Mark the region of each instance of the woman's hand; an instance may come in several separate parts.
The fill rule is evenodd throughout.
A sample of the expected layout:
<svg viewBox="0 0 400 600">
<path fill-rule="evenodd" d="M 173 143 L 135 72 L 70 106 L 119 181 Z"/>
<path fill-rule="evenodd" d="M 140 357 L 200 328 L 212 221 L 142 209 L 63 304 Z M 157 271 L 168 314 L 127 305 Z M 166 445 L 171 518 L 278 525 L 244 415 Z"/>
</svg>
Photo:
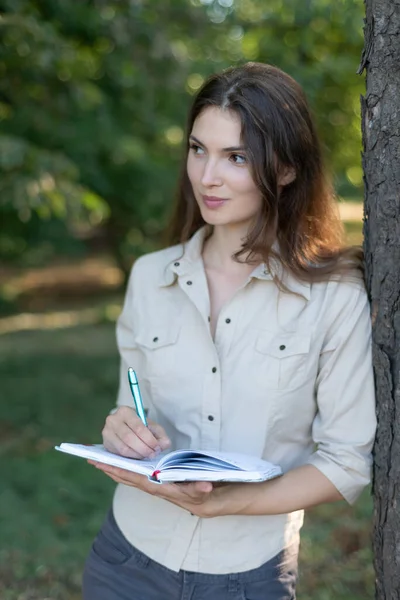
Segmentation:
<svg viewBox="0 0 400 600">
<path fill-rule="evenodd" d="M 177 505 L 187 510 L 194 515 L 205 518 L 217 516 L 221 514 L 221 504 L 219 497 L 225 486 L 215 486 L 210 482 L 197 482 L 162 484 L 162 485 L 149 481 L 146 476 L 137 474 L 126 470 L 89 460 L 88 462 L 103 472 L 116 482 L 140 489 L 145 492 L 164 499 Z"/>
<path fill-rule="evenodd" d="M 228 515 L 269 515 L 284 514 L 318 505 L 343 499 L 342 495 L 325 475 L 312 465 L 304 465 L 286 473 L 282 476 L 268 481 L 256 483 L 237 483 L 215 484 L 208 482 L 195 482 L 179 484 L 165 484 L 159 485 L 150 481 L 144 476 L 103 464 L 88 461 L 104 472 L 116 482 L 135 487 L 152 495 L 160 497 L 185 509 L 197 516 L 205 518 Z"/>
<path fill-rule="evenodd" d="M 121 406 L 114 414 L 107 416 L 105 424 L 102 433 L 104 447 L 109 451 L 120 455 L 126 457 L 138 459 L 147 458 L 154 458 L 160 452 L 167 449 L 171 443 L 164 430 L 161 426 L 151 421 L 148 421 L 148 428 L 144 425 L 133 409 L 127 406 Z"/>
</svg>

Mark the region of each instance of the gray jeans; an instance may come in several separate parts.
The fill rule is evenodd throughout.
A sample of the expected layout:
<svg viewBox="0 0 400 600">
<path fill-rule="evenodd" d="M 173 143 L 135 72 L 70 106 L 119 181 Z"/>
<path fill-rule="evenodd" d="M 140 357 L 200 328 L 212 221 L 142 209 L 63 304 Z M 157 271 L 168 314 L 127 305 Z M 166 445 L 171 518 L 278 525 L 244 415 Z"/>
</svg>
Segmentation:
<svg viewBox="0 0 400 600">
<path fill-rule="evenodd" d="M 120 531 L 110 510 L 104 523 L 94 542 L 86 563 L 83 578 L 83 600 L 296 600 L 295 588 L 297 576 L 297 548 L 284 551 L 260 567 L 246 572 L 217 575 L 185 571 L 175 572 L 152 560 L 131 545 Z"/>
</svg>

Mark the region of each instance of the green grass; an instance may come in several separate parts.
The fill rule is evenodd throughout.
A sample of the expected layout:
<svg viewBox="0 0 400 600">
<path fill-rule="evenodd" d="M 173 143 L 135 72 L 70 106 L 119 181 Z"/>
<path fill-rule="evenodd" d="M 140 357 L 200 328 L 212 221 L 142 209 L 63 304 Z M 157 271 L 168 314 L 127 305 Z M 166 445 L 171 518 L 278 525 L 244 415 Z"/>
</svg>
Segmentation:
<svg viewBox="0 0 400 600">
<path fill-rule="evenodd" d="M 114 325 L 109 322 L 64 329 L 10 333 L 0 337 L 0 378 L 1 382 L 0 439 L 0 599 L 5 600 L 76 600 L 80 597 L 80 578 L 84 560 L 92 540 L 110 503 L 114 483 L 83 461 L 53 451 L 53 445 L 66 440 L 81 442 L 99 440 L 104 417 L 113 404 L 117 387 L 118 360 L 114 340 Z M 355 508 L 340 504 L 320 507 L 310 512 L 302 535 L 300 600 L 366 600 L 373 597 L 373 573 L 369 537 L 371 510 L 371 500 L 367 490 Z"/>
<path fill-rule="evenodd" d="M 21 332 L 0 337 L 0 377 L 2 384 L 2 397 L 0 419 L 0 480 L 1 484 L 0 499 L 0 597 L 5 600 L 20 600 L 20 593 L 32 587 L 38 595 L 28 595 L 29 600 L 38 598 L 65 599 L 78 598 L 80 571 L 91 541 L 111 500 L 113 483 L 83 461 L 62 455 L 52 449 L 54 445 L 64 440 L 81 442 L 100 440 L 100 433 L 105 415 L 114 403 L 118 365 L 114 340 L 113 325 L 101 324 L 96 326 L 38 332 Z"/>
</svg>

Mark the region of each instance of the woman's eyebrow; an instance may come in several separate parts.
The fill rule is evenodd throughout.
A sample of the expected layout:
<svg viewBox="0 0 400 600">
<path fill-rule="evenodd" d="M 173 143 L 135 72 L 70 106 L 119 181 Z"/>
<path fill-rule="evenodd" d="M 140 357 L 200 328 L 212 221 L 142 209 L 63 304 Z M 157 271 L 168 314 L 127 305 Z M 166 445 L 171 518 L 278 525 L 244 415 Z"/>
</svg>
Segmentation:
<svg viewBox="0 0 400 600">
<path fill-rule="evenodd" d="M 244 151 L 247 149 L 243 146 L 233 146 L 229 147 L 223 148 L 220 150 L 223 152 L 229 152 Z M 206 148 L 205 144 L 203 143 L 194 136 L 190 135 L 189 137 L 198 144 L 203 147 Z"/>
</svg>

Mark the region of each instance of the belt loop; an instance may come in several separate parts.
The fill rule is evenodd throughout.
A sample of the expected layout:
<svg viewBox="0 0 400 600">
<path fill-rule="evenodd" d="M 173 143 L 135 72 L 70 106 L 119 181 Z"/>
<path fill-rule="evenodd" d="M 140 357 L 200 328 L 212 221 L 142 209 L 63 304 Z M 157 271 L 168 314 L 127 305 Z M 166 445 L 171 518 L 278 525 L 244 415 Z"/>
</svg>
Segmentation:
<svg viewBox="0 0 400 600">
<path fill-rule="evenodd" d="M 231 593 L 237 593 L 239 590 L 239 578 L 237 573 L 232 573 L 234 574 L 229 574 L 228 579 L 228 592 Z"/>
<path fill-rule="evenodd" d="M 146 555 L 140 551 L 135 548 L 135 552 L 136 556 L 135 557 L 139 565 L 144 568 L 147 568 L 149 564 L 151 559 Z"/>
</svg>

